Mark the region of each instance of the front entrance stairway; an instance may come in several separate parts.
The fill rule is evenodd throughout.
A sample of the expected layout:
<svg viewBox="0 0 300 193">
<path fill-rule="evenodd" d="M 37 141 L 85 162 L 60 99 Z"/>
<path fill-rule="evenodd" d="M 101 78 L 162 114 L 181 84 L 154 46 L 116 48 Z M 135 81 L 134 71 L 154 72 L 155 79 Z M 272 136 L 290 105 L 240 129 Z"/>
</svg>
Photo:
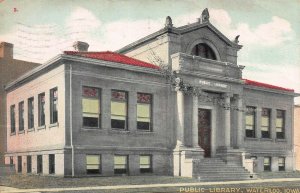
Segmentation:
<svg viewBox="0 0 300 193">
<path fill-rule="evenodd" d="M 248 180 L 256 178 L 254 174 L 252 174 L 242 166 L 232 163 L 226 163 L 222 160 L 219 158 L 204 158 L 199 161 L 195 161 L 193 165 L 193 176 L 201 181 L 222 181 L 243 180 Z"/>
</svg>

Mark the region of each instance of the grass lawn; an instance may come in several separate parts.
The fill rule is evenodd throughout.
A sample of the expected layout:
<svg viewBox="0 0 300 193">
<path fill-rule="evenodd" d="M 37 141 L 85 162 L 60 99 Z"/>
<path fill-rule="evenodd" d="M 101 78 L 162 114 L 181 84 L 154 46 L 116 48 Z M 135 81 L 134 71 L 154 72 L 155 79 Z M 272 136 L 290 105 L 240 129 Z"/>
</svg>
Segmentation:
<svg viewBox="0 0 300 193">
<path fill-rule="evenodd" d="M 48 176 L 25 175 L 13 175 L 5 177 L 0 177 L 0 185 L 18 188 L 23 188 L 27 189 L 36 188 L 40 188 L 73 187 L 83 187 L 100 186 L 123 185 L 146 184 L 174 183 L 182 183 L 195 182 L 199 182 L 198 180 L 190 178 L 179 177 L 163 176 L 135 176 L 113 177 L 95 177 L 73 178 L 54 177 Z"/>
</svg>

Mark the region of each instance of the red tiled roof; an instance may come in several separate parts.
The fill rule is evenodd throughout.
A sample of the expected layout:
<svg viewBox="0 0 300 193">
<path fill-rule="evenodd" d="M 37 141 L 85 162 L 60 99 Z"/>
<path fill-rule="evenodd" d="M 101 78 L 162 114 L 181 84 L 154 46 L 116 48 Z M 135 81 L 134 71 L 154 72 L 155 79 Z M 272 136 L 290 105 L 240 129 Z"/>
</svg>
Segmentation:
<svg viewBox="0 0 300 193">
<path fill-rule="evenodd" d="M 87 52 L 69 51 L 64 51 L 64 54 L 71 55 L 79 56 L 89 58 L 101 60 L 115 62 L 130 65 L 144 67 L 146 68 L 159 69 L 159 67 L 155 65 L 139 60 L 133 58 L 117 53 L 109 51 L 103 52 Z"/>
<path fill-rule="evenodd" d="M 294 92 L 294 89 L 285 88 L 269 84 L 259 82 L 251 80 L 246 79 L 242 79 L 244 80 L 246 85 L 250 85 L 260 87 L 272 89 L 281 90 L 290 92 Z"/>
</svg>

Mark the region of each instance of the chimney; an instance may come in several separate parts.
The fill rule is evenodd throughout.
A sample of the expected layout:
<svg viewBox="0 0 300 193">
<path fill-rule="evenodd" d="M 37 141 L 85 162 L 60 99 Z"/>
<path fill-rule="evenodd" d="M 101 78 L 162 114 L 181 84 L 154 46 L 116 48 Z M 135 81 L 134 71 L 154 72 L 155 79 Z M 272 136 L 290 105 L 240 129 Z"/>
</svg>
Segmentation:
<svg viewBox="0 0 300 193">
<path fill-rule="evenodd" d="M 77 41 L 73 43 L 73 48 L 74 46 L 75 51 L 83 52 L 87 52 L 88 50 L 89 44 L 85 42 Z"/>
<path fill-rule="evenodd" d="M 0 58 L 11 59 L 13 59 L 13 44 L 5 42 L 1 42 L 0 45 Z"/>
</svg>

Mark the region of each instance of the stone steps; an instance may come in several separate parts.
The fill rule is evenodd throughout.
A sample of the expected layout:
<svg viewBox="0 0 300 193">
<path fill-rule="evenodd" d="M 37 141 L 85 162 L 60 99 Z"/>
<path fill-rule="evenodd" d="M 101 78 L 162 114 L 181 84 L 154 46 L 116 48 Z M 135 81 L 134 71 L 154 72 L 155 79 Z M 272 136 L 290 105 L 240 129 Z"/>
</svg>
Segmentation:
<svg viewBox="0 0 300 193">
<path fill-rule="evenodd" d="M 225 181 L 240 180 L 244 180 L 255 179 L 256 177 L 255 175 L 251 175 L 244 167 L 231 163 L 226 163 L 222 160 L 219 158 L 205 158 L 201 160 L 193 163 L 193 176 L 201 181 Z"/>
</svg>

